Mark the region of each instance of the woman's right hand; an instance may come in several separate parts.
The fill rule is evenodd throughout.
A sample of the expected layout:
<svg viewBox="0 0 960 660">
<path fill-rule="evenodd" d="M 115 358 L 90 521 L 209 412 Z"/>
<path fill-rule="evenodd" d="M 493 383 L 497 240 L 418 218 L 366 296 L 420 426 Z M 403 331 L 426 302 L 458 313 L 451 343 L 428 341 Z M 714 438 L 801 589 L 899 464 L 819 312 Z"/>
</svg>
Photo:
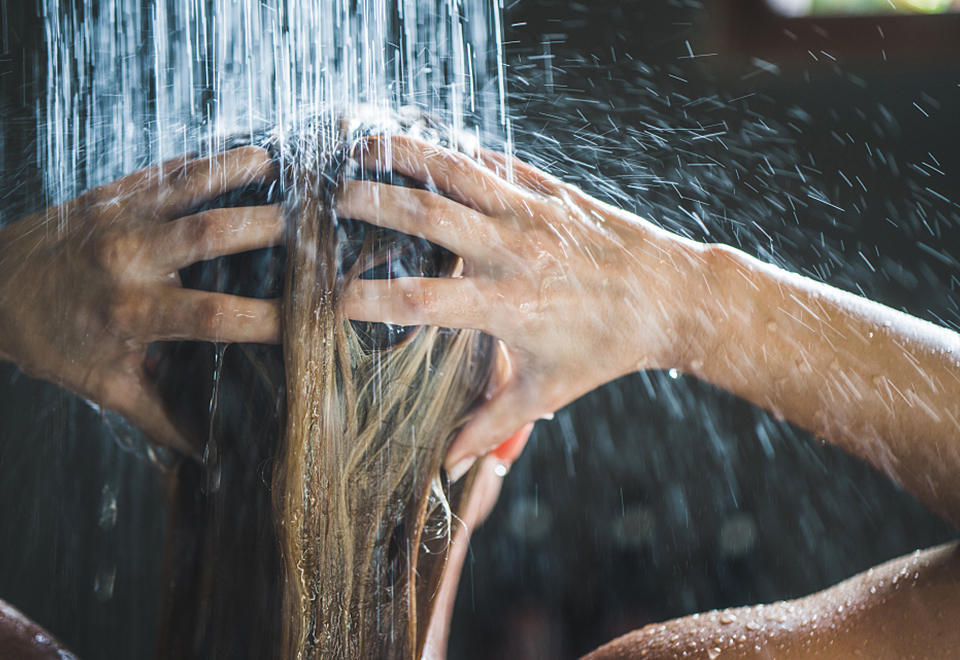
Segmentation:
<svg viewBox="0 0 960 660">
<path fill-rule="evenodd" d="M 282 239 L 282 215 L 276 205 L 210 210 L 184 217 L 190 210 L 232 189 L 273 180 L 277 173 L 268 153 L 260 147 L 244 147 L 203 159 L 174 161 L 139 171 L 110 184 L 89 191 L 74 200 L 0 228 L 0 358 L 12 361 L 29 375 L 52 381 L 126 417 L 156 442 L 193 454 L 192 448 L 162 404 L 145 366 L 148 343 L 163 340 L 277 342 L 280 329 L 277 301 L 257 300 L 181 288 L 177 270 L 198 261 L 275 244 Z"/>
<path fill-rule="evenodd" d="M 346 295 L 346 314 L 358 320 L 480 329 L 500 339 L 506 347 L 512 372 L 505 385 L 482 406 L 451 447 L 447 460 L 448 471 L 462 473 L 465 463 L 484 454 L 525 424 L 549 414 L 596 387 L 634 370 L 680 366 L 686 320 L 694 311 L 705 281 L 699 271 L 704 246 L 668 233 L 635 216 L 605 204 L 519 161 L 507 161 L 503 155 L 483 151 L 480 164 L 463 154 L 409 137 L 367 138 L 357 155 L 365 168 L 390 169 L 428 184 L 442 194 L 366 181 L 348 181 L 338 197 L 337 213 L 422 237 L 447 248 L 464 258 L 463 277 L 356 281 Z M 504 178 L 509 167 L 516 175 L 515 184 Z"/>
</svg>

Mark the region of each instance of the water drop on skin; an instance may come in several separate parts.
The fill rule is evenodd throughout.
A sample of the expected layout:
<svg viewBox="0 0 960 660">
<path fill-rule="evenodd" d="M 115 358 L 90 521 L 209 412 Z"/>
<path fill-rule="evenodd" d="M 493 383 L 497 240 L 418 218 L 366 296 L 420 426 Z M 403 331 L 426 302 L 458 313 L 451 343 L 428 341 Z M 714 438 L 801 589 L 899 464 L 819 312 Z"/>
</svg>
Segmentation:
<svg viewBox="0 0 960 660">
<path fill-rule="evenodd" d="M 718 647 L 713 647 L 708 650 L 708 656 L 710 660 L 714 660 L 719 657 L 721 653 L 721 649 Z"/>
<path fill-rule="evenodd" d="M 733 623 L 737 620 L 736 616 L 732 613 L 726 612 L 721 615 L 719 619 L 720 623 L 725 625 Z"/>
</svg>

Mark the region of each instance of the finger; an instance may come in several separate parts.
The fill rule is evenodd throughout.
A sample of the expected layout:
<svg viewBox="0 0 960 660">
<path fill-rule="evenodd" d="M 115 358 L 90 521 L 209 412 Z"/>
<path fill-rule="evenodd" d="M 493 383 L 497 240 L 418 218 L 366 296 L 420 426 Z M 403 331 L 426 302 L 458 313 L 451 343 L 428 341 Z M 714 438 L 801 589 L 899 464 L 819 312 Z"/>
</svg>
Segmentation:
<svg viewBox="0 0 960 660">
<path fill-rule="evenodd" d="M 551 195 L 556 193 L 562 182 L 554 177 L 511 155 L 487 149 L 481 148 L 478 153 L 481 162 L 501 177 L 509 181 L 515 181 L 524 187 L 536 193 Z"/>
<path fill-rule="evenodd" d="M 461 473 L 468 464 L 493 449 L 506 438 L 510 437 L 527 424 L 541 416 L 536 410 L 535 401 L 528 388 L 518 378 L 514 380 L 481 406 L 473 418 L 464 428 L 449 448 L 445 462 L 445 467 L 451 475 Z"/>
<path fill-rule="evenodd" d="M 249 298 L 219 293 L 170 287 L 169 291 L 158 299 L 149 311 L 150 318 L 145 320 L 148 336 L 143 340 L 148 342 L 170 340 L 257 343 L 275 344 L 280 342 L 280 301 Z"/>
<path fill-rule="evenodd" d="M 283 213 L 280 204 L 248 207 L 212 209 L 159 225 L 151 225 L 150 233 L 156 234 L 154 245 L 159 267 L 163 273 L 171 272 L 197 262 L 217 257 L 275 245 L 282 243 L 283 227 Z"/>
<path fill-rule="evenodd" d="M 181 167 L 159 182 L 159 199 L 162 211 L 172 217 L 182 214 L 204 202 L 230 191 L 248 185 L 269 183 L 277 178 L 276 165 L 265 148 L 254 146 L 246 146 L 187 162 Z"/>
<path fill-rule="evenodd" d="M 102 398 L 104 407 L 117 412 L 142 431 L 156 444 L 173 449 L 194 458 L 198 458 L 197 450 L 173 421 L 153 383 L 148 380 L 143 370 L 132 372 L 120 372 L 110 379 Z"/>
<path fill-rule="evenodd" d="M 346 181 L 337 197 L 335 208 L 338 216 L 356 219 L 424 238 L 464 257 L 470 258 L 488 252 L 490 247 L 500 242 L 492 219 L 474 210 L 438 194 L 427 191 L 366 181 Z"/>
<path fill-rule="evenodd" d="M 363 139 L 359 156 L 364 167 L 380 170 L 392 170 L 433 186 L 466 205 L 487 214 L 494 215 L 516 209 L 533 200 L 528 193 L 510 184 L 464 154 L 441 147 L 419 139 L 406 136 L 375 136 Z"/>
<path fill-rule="evenodd" d="M 348 286 L 343 299 L 343 309 L 346 316 L 352 320 L 390 323 L 409 326 L 426 325 L 450 328 L 472 328 L 489 332 L 490 313 L 484 297 L 472 280 L 461 278 L 397 278 L 388 280 L 355 280 Z"/>
<path fill-rule="evenodd" d="M 131 192 L 143 189 L 148 186 L 154 186 L 158 183 L 175 174 L 196 158 L 196 154 L 183 154 L 157 164 L 152 165 L 127 175 L 107 186 L 115 188 L 119 191 Z"/>
</svg>

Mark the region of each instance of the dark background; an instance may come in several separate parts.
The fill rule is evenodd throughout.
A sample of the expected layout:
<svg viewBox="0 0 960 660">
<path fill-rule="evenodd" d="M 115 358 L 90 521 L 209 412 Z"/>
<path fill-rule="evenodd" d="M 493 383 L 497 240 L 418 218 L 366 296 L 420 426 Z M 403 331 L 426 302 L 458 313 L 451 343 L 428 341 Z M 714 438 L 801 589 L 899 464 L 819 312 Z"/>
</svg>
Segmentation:
<svg viewBox="0 0 960 660">
<path fill-rule="evenodd" d="M 960 38 L 956 17 L 781 23 L 752 2 L 555 2 L 506 2 L 506 50 L 516 146 L 521 154 L 602 197 L 697 239 L 735 243 L 750 253 L 957 329 L 959 224 L 955 199 L 960 199 L 960 74 L 956 67 Z M 526 454 L 513 468 L 493 516 L 477 534 L 464 572 L 451 645 L 451 657 L 572 657 L 645 623 L 712 608 L 796 597 L 819 589 L 892 557 L 955 537 L 955 532 L 870 468 L 731 396 L 692 380 L 653 373 L 632 375 L 593 393 L 537 426 Z M 0 375 L 0 593 L 87 658 L 148 657 L 154 633 L 162 542 L 161 474 L 146 461 L 144 448 L 122 423 L 5 365 Z M 4 2 L 0 75 L 4 222 L 43 204 L 35 163 L 35 105 L 42 89 L 41 26 L 30 3 Z"/>
</svg>

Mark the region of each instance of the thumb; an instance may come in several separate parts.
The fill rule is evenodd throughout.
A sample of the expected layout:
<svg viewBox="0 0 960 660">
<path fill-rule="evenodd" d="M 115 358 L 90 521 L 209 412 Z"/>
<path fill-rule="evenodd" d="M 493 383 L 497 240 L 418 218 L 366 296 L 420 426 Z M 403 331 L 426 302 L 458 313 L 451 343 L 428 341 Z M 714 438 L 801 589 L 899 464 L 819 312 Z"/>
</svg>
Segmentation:
<svg viewBox="0 0 960 660">
<path fill-rule="evenodd" d="M 519 379 L 515 378 L 479 408 L 472 419 L 464 428 L 448 449 L 445 466 L 452 479 L 462 474 L 476 458 L 486 453 L 513 435 L 527 423 L 538 418 L 532 407 L 533 400 L 528 389 Z"/>
<path fill-rule="evenodd" d="M 164 404 L 154 383 L 143 373 L 139 376 L 137 386 L 131 388 L 127 395 L 115 406 L 115 410 L 147 435 L 155 444 L 169 448 L 196 459 L 198 458 L 198 451 L 173 421 Z"/>
</svg>

